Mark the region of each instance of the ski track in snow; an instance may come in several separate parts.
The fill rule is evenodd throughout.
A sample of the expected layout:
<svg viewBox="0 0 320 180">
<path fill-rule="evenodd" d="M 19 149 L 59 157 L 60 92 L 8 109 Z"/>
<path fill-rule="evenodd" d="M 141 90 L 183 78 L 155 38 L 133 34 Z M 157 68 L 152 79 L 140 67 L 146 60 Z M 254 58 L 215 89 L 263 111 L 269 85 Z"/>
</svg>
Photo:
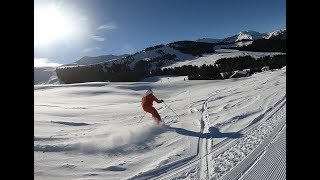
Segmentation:
<svg viewBox="0 0 320 180">
<path fill-rule="evenodd" d="M 254 129 L 240 141 L 232 146 L 224 147 L 225 151 L 216 151 L 220 153 L 215 153 L 209 149 L 219 148 L 217 146 L 210 148 L 210 141 L 207 139 L 201 139 L 200 137 L 197 149 L 200 151 L 197 155 L 200 157 L 195 157 L 190 160 L 191 163 L 194 158 L 196 162 L 200 160 L 199 167 L 193 169 L 191 172 L 189 168 L 187 172 L 180 173 L 183 175 L 170 177 L 170 179 L 183 179 L 187 178 L 196 179 L 218 179 L 227 173 L 229 175 L 222 177 L 222 179 L 239 179 L 246 171 L 256 159 L 255 154 L 251 153 L 254 149 L 256 153 L 265 152 L 262 150 L 267 148 L 266 144 L 270 141 L 264 141 L 270 134 L 274 128 L 278 128 L 277 130 L 285 125 L 285 121 L 279 122 L 285 118 L 285 105 L 282 105 L 281 110 L 274 117 L 270 118 L 265 122 L 258 127 Z M 285 168 L 283 169 L 281 168 L 278 176 L 280 176 L 279 179 L 283 179 L 285 176 Z M 273 167 L 273 171 L 269 171 L 269 176 L 273 176 L 276 167 Z M 241 163 L 240 170 L 234 168 L 240 161 Z M 257 179 L 256 174 L 251 173 L 251 179 Z M 229 143 L 230 140 L 227 140 L 220 143 L 219 145 Z M 282 160 L 281 163 L 282 167 L 285 167 L 285 161 Z M 255 171 L 261 171 L 261 167 L 255 169 Z M 280 159 L 286 158 L 277 154 Z M 203 127 L 200 132 L 205 132 Z M 264 144 L 257 148 L 261 144 L 262 140 Z M 278 133 L 273 132 L 273 136 Z M 202 118 L 208 120 L 207 117 L 203 116 L 207 118 Z M 246 161 L 250 161 L 252 163 L 246 162 Z M 280 127 L 279 123 L 282 123 Z M 174 172 L 173 174 L 178 174 Z M 199 172 L 196 170 L 199 169 Z M 242 178 L 246 179 L 247 177 Z M 267 165 L 271 166 L 270 164 Z"/>
<path fill-rule="evenodd" d="M 251 169 L 247 172 L 249 173 L 245 173 L 238 179 L 249 179 L 247 180 L 256 179 L 264 180 L 271 179 L 286 179 L 286 125 L 284 125 L 281 131 L 278 136 L 274 138 L 274 142 L 271 142 L 262 153 L 252 166 L 248 167 Z"/>
<path fill-rule="evenodd" d="M 66 125 L 71 126 L 86 126 L 91 124 L 84 123 L 80 123 L 70 122 L 56 121 L 50 121 L 53 123 Z"/>
<path fill-rule="evenodd" d="M 187 177 L 197 177 L 200 179 L 218 179 L 227 172 L 240 161 L 248 155 L 252 149 L 256 148 L 256 146 L 250 147 L 243 146 L 238 144 L 235 145 L 236 149 L 229 150 L 224 152 L 209 160 L 208 159 L 209 154 L 211 154 L 210 149 L 210 141 L 206 138 L 199 138 L 198 140 L 197 153 L 195 159 L 199 158 L 200 160 L 199 167 L 197 168 L 199 171 L 198 173 L 197 170 L 192 171 L 197 174 L 196 176 L 189 173 Z M 222 90 L 219 90 L 212 93 L 209 99 L 198 101 L 202 103 L 201 115 L 200 124 L 200 133 L 204 134 L 209 132 L 209 121 L 210 123 L 209 115 L 207 109 L 209 100 Z M 250 144 L 259 145 L 260 141 L 264 140 L 267 133 L 272 131 L 272 129 L 268 131 L 260 127 L 251 135 L 249 135 L 250 138 L 243 140 L 245 145 Z M 247 112 L 241 116 L 236 116 L 232 118 L 228 123 L 228 121 L 221 124 L 217 124 L 216 127 L 220 128 L 236 121 L 233 119 L 242 119 L 248 116 L 255 114 L 261 111 L 257 110 L 253 110 L 252 112 Z M 274 108 L 268 108 L 266 111 L 254 119 L 250 125 L 252 125 L 261 120 L 267 113 Z M 275 103 L 273 107 L 277 107 L 281 103 L 285 102 L 285 96 Z M 265 84 L 270 80 L 267 80 L 259 84 L 261 85 Z M 224 154 L 228 154 L 229 158 L 231 156 L 229 159 L 224 157 L 223 158 Z M 255 99 L 259 99 L 259 96 L 252 98 Z M 266 127 L 271 127 L 268 123 Z M 255 137 L 254 141 L 253 142 L 252 137 Z M 286 118 L 280 117 L 281 120 Z M 208 170 L 213 168 L 213 171 Z M 249 104 L 245 105 L 249 107 Z M 185 174 L 183 178 L 186 178 Z M 144 176 L 138 176 L 140 178 Z M 189 108 L 193 107 L 191 105 Z M 260 130 L 262 131 L 260 134 Z M 150 178 L 151 176 L 147 177 Z"/>
<path fill-rule="evenodd" d="M 93 123 L 89 121 L 73 122 L 71 120 L 51 121 L 51 123 L 59 125 L 59 128 L 70 128 L 64 130 L 71 133 L 59 133 L 53 128 L 42 122 L 39 118 L 45 116 L 37 111 L 37 120 L 35 126 L 43 126 L 51 131 L 43 132 L 37 128 L 35 132 L 34 144 L 35 158 L 35 178 L 61 178 L 61 171 L 66 172 L 65 179 L 91 178 L 96 179 L 271 179 L 285 179 L 285 141 L 286 119 L 285 69 L 256 74 L 250 77 L 220 81 L 216 81 L 217 85 L 211 81 L 190 81 L 173 84 L 168 81 L 166 85 L 161 78 L 161 84 L 150 82 L 158 87 L 160 92 L 169 88 L 169 92 L 176 91 L 174 97 L 166 96 L 168 106 L 156 105 L 159 113 L 165 121 L 166 125 L 162 127 L 153 127 L 151 118 L 136 111 L 132 111 L 133 116 L 124 115 L 113 113 L 114 109 L 106 110 L 111 118 L 121 117 L 120 123 L 123 129 L 98 121 Z M 53 153 L 62 160 L 58 166 L 64 170 L 57 171 L 53 164 L 44 166 L 43 159 L 50 159 L 48 154 Z M 136 103 L 126 103 L 129 110 L 139 108 L 139 101 L 135 100 Z M 54 104 L 49 104 L 42 101 L 36 107 L 58 107 Z M 80 165 L 75 161 L 83 158 L 93 165 Z M 91 127 L 81 130 L 84 134 L 80 137 L 77 127 Z M 41 88 L 37 87 L 41 96 L 46 91 Z M 83 114 L 89 119 L 96 116 Z M 187 84 L 187 89 L 183 83 L 194 83 L 194 85 Z M 48 93 L 56 88 L 48 88 Z M 59 163 L 59 158 L 51 161 Z M 121 158 L 125 163 L 117 163 Z M 170 93 L 161 93 L 162 97 Z M 210 87 L 206 82 L 213 83 Z M 179 116 L 172 113 L 173 109 Z M 63 159 L 69 160 L 68 165 Z M 103 113 L 105 119 L 108 114 Z M 143 95 L 144 89 L 140 89 Z M 72 110 L 74 108 L 63 108 Z M 75 169 L 78 173 L 74 174 Z"/>
</svg>

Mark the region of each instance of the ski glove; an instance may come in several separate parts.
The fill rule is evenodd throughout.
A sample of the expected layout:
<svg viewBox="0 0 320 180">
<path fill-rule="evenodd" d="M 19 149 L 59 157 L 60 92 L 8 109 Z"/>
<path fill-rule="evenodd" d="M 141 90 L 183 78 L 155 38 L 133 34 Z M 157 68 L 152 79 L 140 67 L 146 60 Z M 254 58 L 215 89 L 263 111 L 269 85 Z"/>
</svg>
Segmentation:
<svg viewBox="0 0 320 180">
<path fill-rule="evenodd" d="M 160 101 L 163 102 L 165 102 L 161 99 Z"/>
</svg>

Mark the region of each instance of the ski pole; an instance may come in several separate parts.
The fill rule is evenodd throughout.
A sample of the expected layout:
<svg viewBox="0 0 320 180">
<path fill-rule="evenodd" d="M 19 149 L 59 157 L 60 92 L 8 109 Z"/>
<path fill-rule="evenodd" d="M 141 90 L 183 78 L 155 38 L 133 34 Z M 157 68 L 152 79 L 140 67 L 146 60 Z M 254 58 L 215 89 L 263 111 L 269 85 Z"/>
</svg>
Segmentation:
<svg viewBox="0 0 320 180">
<path fill-rule="evenodd" d="M 169 107 L 171 106 L 169 106 L 164 102 L 163 102 L 174 114 L 180 118 L 181 117 L 174 112 L 176 111 L 174 111 Z"/>
<path fill-rule="evenodd" d="M 145 113 L 143 117 L 137 122 L 140 123 L 143 118 L 144 118 L 147 113 Z"/>
</svg>

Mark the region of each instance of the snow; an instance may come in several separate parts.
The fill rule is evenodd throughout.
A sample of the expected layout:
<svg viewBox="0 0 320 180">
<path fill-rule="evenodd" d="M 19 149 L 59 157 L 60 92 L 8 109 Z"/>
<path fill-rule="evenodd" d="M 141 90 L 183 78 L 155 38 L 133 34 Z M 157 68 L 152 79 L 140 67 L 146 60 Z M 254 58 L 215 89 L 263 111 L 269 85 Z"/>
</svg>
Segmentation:
<svg viewBox="0 0 320 180">
<path fill-rule="evenodd" d="M 231 47 L 236 47 L 248 45 L 252 43 L 254 41 L 252 40 L 263 39 L 268 39 L 271 37 L 276 36 L 285 31 L 286 31 L 285 27 L 284 29 L 276 30 L 271 32 L 263 33 L 258 32 L 250 30 L 248 31 L 242 31 L 233 36 L 229 36 L 229 37 L 223 39 L 205 38 L 199 39 L 195 41 L 199 42 L 216 43 L 222 42 L 227 43 L 229 44 L 223 45 L 218 45 L 214 48 L 217 49 Z"/>
<path fill-rule="evenodd" d="M 130 64 L 130 68 L 134 68 L 133 67 L 137 62 L 141 60 L 145 60 L 147 61 L 153 58 L 159 57 L 162 56 L 161 54 L 157 52 L 161 50 L 163 53 L 168 54 L 176 55 L 176 59 L 181 60 L 191 60 L 195 58 L 195 57 L 189 54 L 185 54 L 181 52 L 180 51 L 170 47 L 167 45 L 163 45 L 165 46 L 155 49 L 154 49 L 150 51 L 143 51 L 132 56 L 136 59 Z M 151 67 L 151 69 L 155 69 L 155 67 Z"/>
<path fill-rule="evenodd" d="M 254 31 L 243 31 L 241 32 L 240 32 L 235 35 L 224 39 L 222 42 L 231 43 L 232 43 L 244 40 L 254 40 L 261 39 L 265 36 L 267 35 L 265 33 L 261 33 Z"/>
<path fill-rule="evenodd" d="M 234 43 L 234 46 L 239 47 L 244 46 L 251 45 L 253 41 L 240 41 L 242 42 L 238 42 Z"/>
<path fill-rule="evenodd" d="M 242 70 L 244 71 L 236 71 L 229 77 L 231 78 L 235 78 L 244 77 L 249 75 L 249 73 L 250 72 L 246 71 Z"/>
<path fill-rule="evenodd" d="M 273 142 L 268 146 L 266 150 L 262 151 L 262 153 L 260 157 L 259 155 L 259 160 L 254 163 L 248 172 L 244 174 L 242 179 L 257 179 L 257 176 L 259 180 L 270 179 L 285 179 L 286 173 L 285 168 L 286 170 L 286 126 L 285 124 L 278 136 L 274 138 L 274 142 Z"/>
<path fill-rule="evenodd" d="M 60 84 L 61 82 L 58 78 L 55 71 L 56 67 L 34 67 L 34 85 L 41 84 Z"/>
<path fill-rule="evenodd" d="M 75 62 L 73 63 L 79 65 L 84 65 L 97 64 L 107 61 L 117 59 L 122 59 L 120 58 L 124 57 L 128 55 L 126 54 L 117 56 L 113 55 L 105 55 L 101 56 L 93 57 L 86 56 Z"/>
<path fill-rule="evenodd" d="M 271 38 L 271 37 L 279 35 L 279 34 L 284 32 L 285 31 L 287 30 L 285 29 L 282 29 L 278 30 L 267 33 L 266 34 L 264 38 L 267 39 Z"/>
<path fill-rule="evenodd" d="M 249 40 L 251 41 L 242 41 L 228 44 L 222 45 L 217 45 L 213 48 L 216 50 L 228 48 L 235 47 L 240 47 L 244 46 L 251 45 L 253 41 Z"/>
<path fill-rule="evenodd" d="M 260 52 L 242 51 L 230 49 L 217 49 L 215 53 L 203 55 L 203 57 L 196 58 L 189 60 L 182 61 L 176 62 L 173 64 L 162 67 L 165 68 L 171 68 L 178 67 L 186 65 L 202 66 L 203 64 L 210 65 L 214 65 L 215 63 L 218 59 L 227 58 L 237 57 L 246 56 L 250 56 L 256 59 L 261 57 L 268 56 L 272 56 L 276 55 L 285 54 L 286 53 L 270 52 Z"/>
<path fill-rule="evenodd" d="M 56 85 L 35 85 L 34 93 L 34 179 L 219 179 L 265 179 L 269 177 L 273 179 L 286 179 L 285 168 L 286 88 L 286 68 L 254 74 L 252 76 L 235 79 L 219 80 L 183 80 L 186 77 L 166 76 L 147 78 L 139 82 L 98 82 Z M 153 88 L 155 96 L 162 100 L 166 103 L 153 104 L 165 122 L 165 126 L 157 126 L 153 121 L 150 115 L 143 112 L 140 104 L 141 98 L 148 88 Z"/>
</svg>

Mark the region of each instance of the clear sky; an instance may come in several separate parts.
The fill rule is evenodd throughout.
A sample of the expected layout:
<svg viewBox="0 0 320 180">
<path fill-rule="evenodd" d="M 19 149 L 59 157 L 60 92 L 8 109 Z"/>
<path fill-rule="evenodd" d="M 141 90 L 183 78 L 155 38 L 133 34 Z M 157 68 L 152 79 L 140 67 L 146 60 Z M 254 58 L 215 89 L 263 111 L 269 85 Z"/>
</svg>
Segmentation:
<svg viewBox="0 0 320 180">
<path fill-rule="evenodd" d="M 224 38 L 235 34 L 241 31 L 252 30 L 263 33 L 286 28 L 286 0 L 34 0 L 34 45 L 34 49 L 35 65 L 41 63 L 52 63 L 65 64 L 74 62 L 85 56 L 95 56 L 112 54 L 117 55 L 134 53 L 150 46 L 161 44 L 166 44 L 174 41 L 185 40 L 196 40 L 200 38 Z"/>
</svg>

